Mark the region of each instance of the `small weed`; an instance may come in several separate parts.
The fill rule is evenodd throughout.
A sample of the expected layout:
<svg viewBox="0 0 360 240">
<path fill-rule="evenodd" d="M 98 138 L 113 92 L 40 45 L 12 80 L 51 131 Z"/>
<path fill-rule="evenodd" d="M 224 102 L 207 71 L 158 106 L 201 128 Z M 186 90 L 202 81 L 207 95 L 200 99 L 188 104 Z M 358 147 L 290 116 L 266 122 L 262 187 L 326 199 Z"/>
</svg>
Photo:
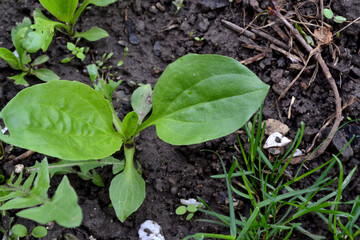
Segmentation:
<svg viewBox="0 0 360 240">
<path fill-rule="evenodd" d="M 336 23 L 342 23 L 346 21 L 346 18 L 342 16 L 334 16 L 334 14 L 332 10 L 328 8 L 324 8 L 323 13 L 326 18 L 331 19 Z"/>
<path fill-rule="evenodd" d="M 78 47 L 74 44 L 70 42 L 67 42 L 67 49 L 71 52 L 73 56 L 72 57 L 68 57 L 61 60 L 61 63 L 68 63 L 73 59 L 76 57 L 82 61 L 84 61 L 85 57 L 85 56 L 88 52 L 89 51 L 89 47 Z M 78 42 L 77 40 L 76 45 Z M 80 38 L 77 39 L 80 40 Z"/>
</svg>

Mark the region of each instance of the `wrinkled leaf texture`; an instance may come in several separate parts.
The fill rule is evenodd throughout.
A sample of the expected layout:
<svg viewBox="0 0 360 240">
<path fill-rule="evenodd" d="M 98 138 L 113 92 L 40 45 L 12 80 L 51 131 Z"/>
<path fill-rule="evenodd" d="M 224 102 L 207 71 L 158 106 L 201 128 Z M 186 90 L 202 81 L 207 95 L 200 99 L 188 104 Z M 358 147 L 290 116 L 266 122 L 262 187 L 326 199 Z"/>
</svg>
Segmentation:
<svg viewBox="0 0 360 240">
<path fill-rule="evenodd" d="M 112 120 L 112 112 L 109 104 L 102 95 L 90 87 L 82 83 L 63 80 L 54 80 L 47 83 L 33 86 L 23 90 L 8 103 L 0 113 L 10 133 L 10 136 L 0 134 L 0 139 L 7 143 L 27 149 L 33 150 L 47 155 L 69 160 L 77 160 L 100 159 L 108 156 L 119 150 L 122 144 L 121 138 L 117 132 L 113 129 Z"/>
</svg>

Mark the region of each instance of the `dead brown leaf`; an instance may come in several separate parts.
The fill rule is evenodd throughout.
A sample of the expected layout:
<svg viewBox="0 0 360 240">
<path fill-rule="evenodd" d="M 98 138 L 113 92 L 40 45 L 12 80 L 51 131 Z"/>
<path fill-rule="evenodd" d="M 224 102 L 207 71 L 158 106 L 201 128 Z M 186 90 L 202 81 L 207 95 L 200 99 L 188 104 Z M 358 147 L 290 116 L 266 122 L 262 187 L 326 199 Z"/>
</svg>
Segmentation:
<svg viewBox="0 0 360 240">
<path fill-rule="evenodd" d="M 331 42 L 332 40 L 332 33 L 328 27 L 321 27 L 319 28 L 314 30 L 314 35 L 316 39 L 318 44 L 321 45 L 325 45 Z"/>
</svg>

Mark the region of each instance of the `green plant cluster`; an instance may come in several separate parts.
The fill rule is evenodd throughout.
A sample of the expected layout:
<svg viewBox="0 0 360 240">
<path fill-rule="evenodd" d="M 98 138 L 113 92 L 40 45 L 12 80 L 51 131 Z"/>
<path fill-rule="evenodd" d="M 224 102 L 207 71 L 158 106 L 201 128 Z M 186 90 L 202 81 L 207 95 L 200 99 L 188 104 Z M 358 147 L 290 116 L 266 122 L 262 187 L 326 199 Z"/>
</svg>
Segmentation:
<svg viewBox="0 0 360 240">
<path fill-rule="evenodd" d="M 134 166 L 135 140 L 142 130 L 155 125 L 158 137 L 168 143 L 175 145 L 187 145 L 200 143 L 222 137 L 235 131 L 245 124 L 257 110 L 265 99 L 269 86 L 261 81 L 255 74 L 234 59 L 225 56 L 188 54 L 180 58 L 168 66 L 159 79 L 153 90 L 150 84 L 144 84 L 135 90 L 131 98 L 131 105 L 133 110 L 120 119 L 113 106 L 112 97 L 115 90 L 121 83 L 104 74 L 105 63 L 112 57 L 112 53 L 102 55 L 102 59 L 86 68 L 94 87 L 75 81 L 52 79 L 47 76 L 39 78 L 47 82 L 26 88 L 18 93 L 0 112 L 0 116 L 8 130 L 8 134 L 0 132 L 0 140 L 12 145 L 61 159 L 58 163 L 48 164 L 46 158 L 32 167 L 27 168 L 29 175 L 26 179 L 22 173 L 17 177 L 13 174 L 0 189 L 0 210 L 22 209 L 16 215 L 43 224 L 53 221 L 64 227 L 76 227 L 81 224 L 82 214 L 75 191 L 70 185 L 68 178 L 64 176 L 53 197 L 49 198 L 47 194 L 50 184 L 50 178 L 55 174 L 68 174 L 73 173 L 100 186 L 105 186 L 95 168 L 109 165 L 113 166 L 113 177 L 109 189 L 110 198 L 117 217 L 122 222 L 140 207 L 145 198 L 145 182 L 141 175 L 141 166 Z M 75 38 L 83 38 L 92 41 L 108 35 L 96 27 L 82 33 L 74 31 L 74 26 L 79 16 L 88 5 L 106 6 L 115 0 L 84 0 L 77 9 L 78 1 L 62 0 L 40 0 L 41 4 L 61 22 L 49 20 L 37 9 L 34 13 L 35 25 L 26 19 L 13 30 L 14 43 L 20 57 L 16 58 L 4 49 L 1 56 L 15 69 L 20 69 L 20 63 L 30 63 L 28 54 L 40 50 L 46 51 L 54 35 L 54 30 L 64 31 Z M 76 44 L 68 43 L 67 46 L 75 58 L 84 59 L 85 48 L 76 47 Z M 110 156 L 117 152 L 123 148 L 124 160 L 116 159 Z M 42 57 L 29 66 L 35 66 L 46 61 L 47 57 Z M 193 213 L 194 209 L 188 206 L 187 211 Z M 25 72 L 35 74 L 37 69 Z M 122 65 L 124 59 L 117 64 Z M 16 82 L 25 84 L 23 80 Z"/>
</svg>

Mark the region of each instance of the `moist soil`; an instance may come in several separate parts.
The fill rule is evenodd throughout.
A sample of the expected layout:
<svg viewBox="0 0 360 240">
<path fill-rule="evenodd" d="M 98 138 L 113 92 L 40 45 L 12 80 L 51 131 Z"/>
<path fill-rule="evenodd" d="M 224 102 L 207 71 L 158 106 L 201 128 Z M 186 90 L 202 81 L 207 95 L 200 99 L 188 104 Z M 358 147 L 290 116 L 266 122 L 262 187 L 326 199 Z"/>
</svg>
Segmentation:
<svg viewBox="0 0 360 240">
<path fill-rule="evenodd" d="M 204 0 L 184 1 L 184 5 L 176 15 L 176 8 L 170 0 L 118 1 L 108 7 L 93 6 L 85 11 L 76 25 L 77 31 L 83 31 L 95 26 L 105 29 L 110 36 L 96 42 L 80 41 L 77 45 L 91 48 L 83 62 L 76 59 L 67 64 L 60 64 L 61 59 L 69 56 L 65 42 L 73 40 L 58 32 L 46 53 L 51 59 L 43 66 L 56 72 L 62 79 L 75 80 L 91 85 L 85 70 L 87 65 L 101 59 L 103 53 L 115 53 L 109 64 L 115 67 L 109 71 L 123 81 L 116 91 L 113 98 L 114 105 L 121 120 L 131 109 L 130 98 L 137 85 L 149 83 L 153 86 L 167 65 L 187 53 L 219 54 L 235 58 L 240 61 L 261 53 L 243 46 L 249 40 L 225 26 L 220 20 L 226 20 L 244 28 L 254 19 L 253 25 L 262 26 L 273 20 L 282 30 L 287 30 L 275 17 L 265 13 L 258 15 L 257 10 L 267 10 L 270 1 L 259 1 L 256 7 L 256 1 L 235 1 L 231 4 L 226 0 Z M 235 133 L 217 140 L 190 146 L 172 146 L 158 139 L 155 128 L 151 127 L 142 132 L 136 140 L 136 158 L 141 165 L 146 185 L 146 197 L 142 206 L 123 223 L 119 221 L 109 203 L 108 188 L 112 177 L 111 168 L 107 167 L 97 170 L 106 185 L 102 188 L 81 179 L 75 175 L 68 176 L 79 197 L 79 202 L 83 211 L 83 221 L 80 227 L 72 229 L 63 228 L 53 223 L 47 225 L 48 235 L 43 239 L 138 239 L 137 231 L 144 220 L 153 220 L 161 226 L 166 240 L 179 239 L 198 232 L 205 232 L 229 234 L 228 229 L 212 224 L 186 220 L 174 213 L 181 199 L 201 197 L 216 211 L 227 215 L 226 198 L 226 185 L 224 181 L 211 179 L 211 175 L 223 173 L 219 158 L 213 153 L 200 150 L 207 149 L 218 152 L 228 167 L 231 163 L 233 156 L 240 157 L 233 147 L 237 137 Z M 321 69 L 312 77 L 317 68 L 315 60 L 310 60 L 308 67 L 281 101 L 275 101 L 300 71 L 291 68 L 292 61 L 277 51 L 271 51 L 262 59 L 246 65 L 271 87 L 264 104 L 263 117 L 277 119 L 289 126 L 290 130 L 287 136 L 293 139 L 302 121 L 307 125 L 300 148 L 305 149 L 310 146 L 314 137 L 328 118 L 335 112 L 334 95 Z M 342 112 L 344 124 L 348 118 L 360 119 L 360 52 L 360 23 L 354 23 L 334 38 L 331 44 L 322 46 L 322 54 L 337 84 L 343 104 L 353 97 L 357 100 Z M 1 0 L 0 5 L 0 46 L 14 50 L 10 35 L 11 29 L 25 17 L 29 17 L 40 4 L 33 0 Z M 340 130 L 336 138 L 340 144 L 331 144 L 321 156 L 306 163 L 307 170 L 315 168 L 331 158 L 331 154 L 336 154 L 342 142 L 350 139 L 352 135 L 360 135 L 360 122 L 351 122 Z M 15 84 L 8 77 L 17 74 L 1 59 L 0 64 L 0 107 L 2 108 L 24 87 Z M 279 1 L 284 13 L 298 12 L 310 22 L 318 20 L 319 1 Z M 360 4 L 357 0 L 325 1 L 323 5 L 331 7 L 335 14 L 353 20 L 359 17 Z M 301 218 L 302 227 L 313 233 L 333 239 L 326 226 L 313 213 Z M 12 159 L 27 151 L 4 144 L 6 157 L 1 161 L 1 169 L 8 178 L 18 162 Z M 348 152 L 340 155 L 346 173 L 359 164 L 359 138 L 355 138 Z M 360 194 L 359 173 L 355 172 L 353 180 L 343 194 L 343 201 L 352 200 Z M 13 223 L 21 223 L 31 230 L 37 223 L 17 218 L 14 211 L 9 211 L 10 216 L 15 217 Z M 29 167 L 45 157 L 38 153 L 20 162 Z M 237 212 L 249 216 L 249 202 L 241 200 Z M 302 189 L 311 185 L 317 176 L 312 176 L 297 184 L 297 188 Z M 254 41 L 259 47 L 268 48 L 271 42 L 258 36 Z M 326 19 L 334 34 L 348 23 L 338 24 Z M 49 194 L 53 194 L 63 176 L 54 176 Z M 123 59 L 125 45 L 129 50 L 123 65 L 117 68 L 116 63 Z M 264 27 L 264 31 L 283 41 L 271 27 Z M 288 174 L 294 174 L 300 165 L 290 165 Z M 290 239 L 308 239 L 296 231 Z M 32 85 L 40 83 L 37 79 L 28 76 L 27 81 Z M 320 135 L 317 145 L 328 135 L 329 128 Z M 194 219 L 209 218 L 203 214 L 196 213 Z M 2 224 L 4 228 L 9 219 L 5 218 Z M 194 37 L 204 38 L 195 42 Z M 125 16 L 129 22 L 125 26 Z M 291 106 L 291 98 L 296 99 Z M 292 43 L 300 46 L 296 40 Z M 291 116 L 288 116 L 291 107 Z"/>
</svg>

